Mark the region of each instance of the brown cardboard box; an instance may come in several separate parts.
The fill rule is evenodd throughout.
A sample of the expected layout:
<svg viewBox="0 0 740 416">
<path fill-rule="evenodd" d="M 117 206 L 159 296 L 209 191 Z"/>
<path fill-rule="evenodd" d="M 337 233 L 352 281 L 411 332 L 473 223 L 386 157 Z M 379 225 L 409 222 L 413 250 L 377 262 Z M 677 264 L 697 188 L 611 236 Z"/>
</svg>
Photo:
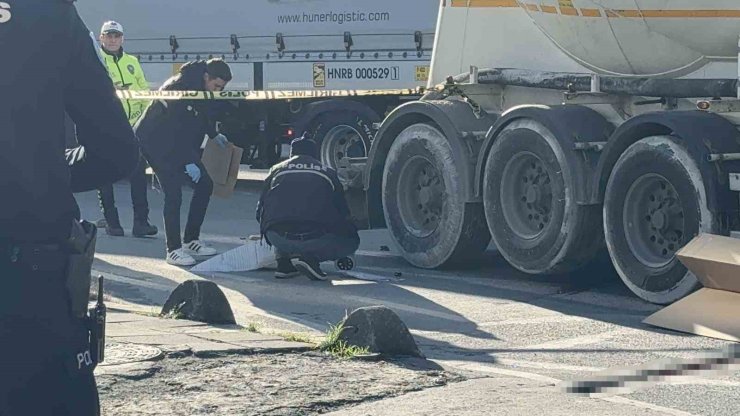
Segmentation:
<svg viewBox="0 0 740 416">
<path fill-rule="evenodd" d="M 214 184 L 213 195 L 222 198 L 229 198 L 233 193 L 238 177 L 239 170 L 243 149 L 230 143 L 224 149 L 212 140 L 208 140 L 202 156 L 202 162 L 206 169 Z"/>
<path fill-rule="evenodd" d="M 677 257 L 690 270 L 705 287 L 646 318 L 643 322 L 656 326 L 703 336 L 733 341 L 740 341 L 740 240 L 728 237 L 706 234 L 700 234 L 677 253 Z"/>
</svg>

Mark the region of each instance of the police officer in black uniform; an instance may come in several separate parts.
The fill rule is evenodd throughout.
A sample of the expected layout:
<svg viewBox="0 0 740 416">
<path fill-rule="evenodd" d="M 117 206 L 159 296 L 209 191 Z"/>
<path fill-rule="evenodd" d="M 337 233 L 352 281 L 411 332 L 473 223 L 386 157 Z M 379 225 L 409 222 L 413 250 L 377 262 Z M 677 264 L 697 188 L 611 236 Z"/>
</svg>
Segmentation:
<svg viewBox="0 0 740 416">
<path fill-rule="evenodd" d="M 76 315 L 67 288 L 67 278 L 79 210 L 71 193 L 92 190 L 126 177 L 139 161 L 135 138 L 89 31 L 81 20 L 71 0 L 1 0 L 0 6 L 0 186 L 4 198 L 0 206 L 0 415 L 68 415 L 83 416 L 99 414 L 98 398 L 89 351 L 89 334 L 83 320 Z M 65 110 L 77 125 L 77 139 L 81 146 L 69 152 L 72 169 L 65 158 Z"/>
<path fill-rule="evenodd" d="M 350 214 L 342 185 L 333 169 L 323 165 L 319 160 L 317 143 L 302 136 L 291 143 L 291 158 L 272 167 L 264 185 L 257 209 L 257 219 L 260 223 L 261 233 L 276 249 L 278 266 L 275 278 L 290 278 L 300 272 L 312 280 L 326 280 L 327 276 L 320 268 L 320 262 L 341 259 L 355 253 L 359 246 L 360 240 Z"/>
</svg>

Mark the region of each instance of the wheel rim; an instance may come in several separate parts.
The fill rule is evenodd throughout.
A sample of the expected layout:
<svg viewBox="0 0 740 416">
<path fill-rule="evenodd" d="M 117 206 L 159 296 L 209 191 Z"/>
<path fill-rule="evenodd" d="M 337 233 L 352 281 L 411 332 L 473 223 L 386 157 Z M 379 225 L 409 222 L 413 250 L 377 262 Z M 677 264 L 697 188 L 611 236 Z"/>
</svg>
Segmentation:
<svg viewBox="0 0 740 416">
<path fill-rule="evenodd" d="M 347 125 L 337 125 L 330 130 L 322 140 L 321 151 L 322 161 L 334 169 L 338 168 L 341 160 L 346 157 L 365 157 L 368 153 L 361 133 L 354 127 Z"/>
<path fill-rule="evenodd" d="M 502 173 L 500 197 L 503 214 L 510 228 L 519 238 L 531 240 L 541 235 L 552 219 L 553 195 L 550 175 L 543 162 L 538 156 L 529 152 L 524 152 L 516 155 L 507 163 Z"/>
<path fill-rule="evenodd" d="M 432 162 L 422 156 L 414 156 L 405 162 L 401 170 L 397 195 L 398 204 L 401 217 L 406 228 L 412 235 L 421 238 L 431 235 L 439 226 L 442 216 L 446 189 L 442 175 Z"/>
<path fill-rule="evenodd" d="M 655 268 L 663 267 L 672 261 L 678 249 L 683 246 L 686 233 L 683 208 L 680 197 L 671 183 L 661 175 L 655 174 L 647 174 L 638 178 L 630 187 L 625 198 L 623 210 L 623 225 L 628 246 L 637 260 L 648 267 Z"/>
</svg>

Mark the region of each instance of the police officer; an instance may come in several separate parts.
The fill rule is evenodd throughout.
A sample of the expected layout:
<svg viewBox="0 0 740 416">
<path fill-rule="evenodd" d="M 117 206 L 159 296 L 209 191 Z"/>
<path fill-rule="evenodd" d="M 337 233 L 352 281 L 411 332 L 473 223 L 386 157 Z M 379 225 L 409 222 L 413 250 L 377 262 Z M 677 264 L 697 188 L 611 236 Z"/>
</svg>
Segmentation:
<svg viewBox="0 0 740 416">
<path fill-rule="evenodd" d="M 278 266 L 275 278 L 293 277 L 300 272 L 313 280 L 326 280 L 326 275 L 320 268 L 320 262 L 340 259 L 351 255 L 358 249 L 360 240 L 345 199 L 343 187 L 334 170 L 321 164 L 316 143 L 302 136 L 291 143 L 291 158 L 272 167 L 263 188 L 257 209 L 257 219 L 260 223 L 261 234 L 276 248 Z"/>
<path fill-rule="evenodd" d="M 188 266 L 196 264 L 194 256 L 211 256 L 218 253 L 215 249 L 199 239 L 201 229 L 213 189 L 213 183 L 201 162 L 201 145 L 206 135 L 224 148 L 228 142 L 227 138 L 216 130 L 216 113 L 219 108 L 216 102 L 189 100 L 160 101 L 151 104 L 134 128 L 142 147 L 142 152 L 156 174 L 165 195 L 164 208 L 164 221 L 167 253 L 166 260 L 171 265 Z M 222 91 L 232 78 L 229 66 L 221 59 L 188 62 L 180 68 L 179 73 L 166 81 L 159 90 Z M 180 230 L 180 212 L 182 201 L 182 187 L 185 183 L 192 186 L 194 191 L 183 237 Z"/>
<path fill-rule="evenodd" d="M 120 23 L 113 21 L 107 21 L 102 26 L 100 33 L 101 52 L 109 74 L 116 88 L 120 90 L 148 90 L 149 87 L 140 64 L 137 58 L 124 52 L 123 45 L 124 36 L 123 27 Z M 131 198 L 133 203 L 134 219 L 132 230 L 132 234 L 136 237 L 152 236 L 158 234 L 158 229 L 149 223 L 148 218 L 149 211 L 147 197 L 146 162 L 142 157 L 140 162 L 129 179 L 131 187 Z M 106 232 L 110 235 L 123 237 L 124 233 L 115 204 L 113 184 L 102 187 L 99 191 L 99 197 L 105 221 Z M 133 127 L 148 105 L 148 101 L 128 99 L 122 102 L 130 123 Z"/>
<path fill-rule="evenodd" d="M 74 317 L 65 286 L 72 231 L 80 213 L 71 192 L 89 191 L 128 176 L 136 164 L 138 156 L 133 133 L 98 53 L 94 38 L 81 20 L 70 0 L 1 0 L 0 5 L 0 144 L 0 187 L 4 197 L 0 209 L 0 415 L 99 415 L 98 397 L 90 359 L 88 332 L 82 320 Z M 64 116 L 65 110 L 76 124 L 80 147 L 69 153 L 75 165 L 70 169 L 65 158 Z"/>
</svg>

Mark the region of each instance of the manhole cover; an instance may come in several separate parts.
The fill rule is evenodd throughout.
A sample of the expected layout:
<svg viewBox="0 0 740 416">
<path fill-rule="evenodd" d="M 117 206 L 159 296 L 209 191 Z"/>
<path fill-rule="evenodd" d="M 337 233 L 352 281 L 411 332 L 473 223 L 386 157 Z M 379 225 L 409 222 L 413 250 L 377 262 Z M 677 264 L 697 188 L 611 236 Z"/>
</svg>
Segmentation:
<svg viewBox="0 0 740 416">
<path fill-rule="evenodd" d="M 163 352 L 159 349 L 153 346 L 132 344 L 118 343 L 106 344 L 104 362 L 99 364 L 101 366 L 107 366 L 146 361 L 151 361 L 159 359 L 163 356 Z"/>
</svg>

